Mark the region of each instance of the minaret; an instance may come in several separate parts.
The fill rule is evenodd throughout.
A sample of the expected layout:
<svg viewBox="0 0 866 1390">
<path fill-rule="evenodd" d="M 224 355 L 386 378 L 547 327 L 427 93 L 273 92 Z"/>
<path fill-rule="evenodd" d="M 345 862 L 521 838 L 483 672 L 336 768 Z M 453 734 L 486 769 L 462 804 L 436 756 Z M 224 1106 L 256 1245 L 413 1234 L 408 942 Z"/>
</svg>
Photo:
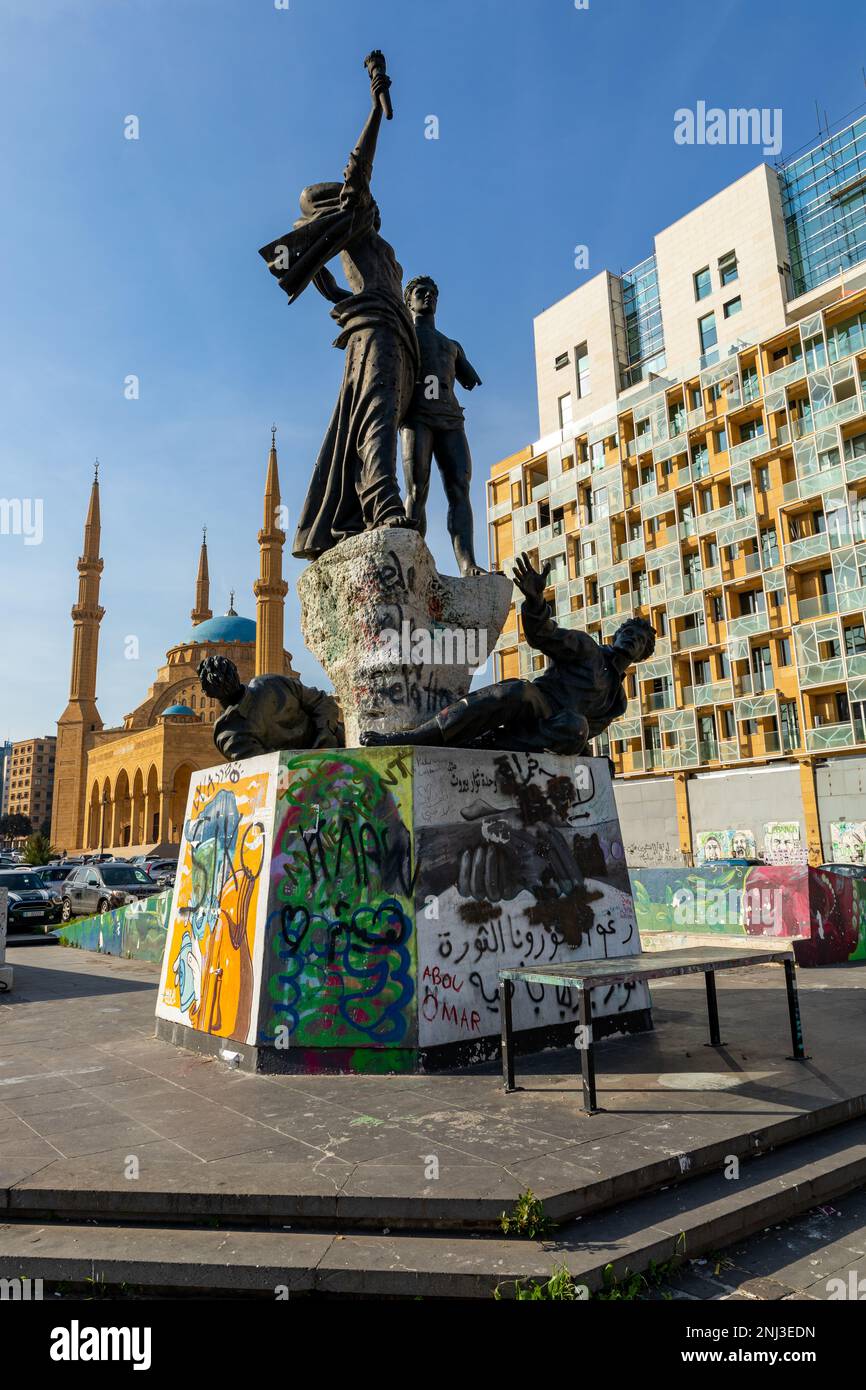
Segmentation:
<svg viewBox="0 0 866 1390">
<path fill-rule="evenodd" d="M 87 751 L 93 742 L 93 735 L 104 727 L 96 706 L 96 688 L 99 628 L 105 611 L 98 602 L 103 562 L 99 554 L 101 533 L 98 470 L 97 460 L 84 529 L 83 550 L 77 564 L 79 578 L 78 599 L 71 611 L 73 622 L 73 642 L 69 702 L 58 723 L 51 841 L 57 849 L 70 851 L 85 848 L 86 782 Z"/>
<path fill-rule="evenodd" d="M 192 623 L 196 626 L 212 617 L 212 611 L 209 605 L 209 578 L 207 544 L 206 542 L 207 528 L 204 527 L 200 553 L 196 587 L 195 607 L 191 612 Z"/>
<path fill-rule="evenodd" d="M 272 445 L 269 452 L 264 502 L 264 524 L 258 535 L 260 554 L 260 576 L 253 585 L 256 598 L 256 643 L 255 674 L 284 674 L 284 602 L 288 586 L 282 577 L 282 553 L 286 535 L 279 525 L 281 504 L 276 446 L 275 441 L 276 426 L 272 426 Z"/>
</svg>

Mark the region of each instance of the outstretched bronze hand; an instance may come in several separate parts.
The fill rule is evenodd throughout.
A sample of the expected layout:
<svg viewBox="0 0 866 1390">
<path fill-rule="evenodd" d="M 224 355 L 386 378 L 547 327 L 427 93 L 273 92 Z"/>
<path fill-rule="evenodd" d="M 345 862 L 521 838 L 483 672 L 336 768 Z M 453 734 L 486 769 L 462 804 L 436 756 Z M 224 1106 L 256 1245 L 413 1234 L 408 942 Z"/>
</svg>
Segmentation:
<svg viewBox="0 0 866 1390">
<path fill-rule="evenodd" d="M 528 554 L 524 552 L 515 559 L 512 577 L 514 583 L 523 595 L 532 602 L 538 603 L 542 601 L 551 568 L 550 562 L 546 563 L 541 571 L 536 571 L 529 559 Z"/>
</svg>

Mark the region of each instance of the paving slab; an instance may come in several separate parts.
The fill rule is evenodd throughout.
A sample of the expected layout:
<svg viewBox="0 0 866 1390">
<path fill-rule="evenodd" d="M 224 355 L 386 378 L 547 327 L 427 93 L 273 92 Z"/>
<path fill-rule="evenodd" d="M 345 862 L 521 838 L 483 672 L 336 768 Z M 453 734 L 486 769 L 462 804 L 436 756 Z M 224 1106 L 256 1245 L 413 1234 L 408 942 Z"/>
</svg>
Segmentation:
<svg viewBox="0 0 866 1390">
<path fill-rule="evenodd" d="M 432 1225 L 464 1222 L 474 1193 L 480 1229 L 495 1230 L 501 1210 L 531 1186 L 557 1220 L 588 1213 L 704 1171 L 717 1171 L 731 1153 L 742 1157 L 866 1113 L 866 969 L 827 967 L 798 973 L 809 1062 L 792 1062 L 778 966 L 754 966 L 717 981 L 726 1048 L 706 1048 L 705 992 L 700 977 L 666 981 L 654 988 L 655 1031 L 610 1039 L 596 1047 L 600 1114 L 583 1114 L 578 1051 L 568 1048 L 517 1059 L 520 1091 L 506 1096 L 496 1064 L 428 1076 L 256 1076 L 232 1071 L 219 1061 L 190 1055 L 153 1036 L 159 966 L 49 945 L 36 953 L 12 949 L 17 991 L 0 999 L 0 1205 L 24 1214 L 36 1203 L 53 1210 L 86 1212 L 87 1202 L 131 1216 L 140 1201 L 154 1220 L 164 1199 L 179 1213 L 222 1214 L 233 1195 L 237 1219 L 291 1212 L 293 1218 L 409 1222 L 413 1216 Z M 123 1177 L 128 1157 L 138 1157 L 140 1178 L 134 1185 Z M 278 1198 L 275 1210 L 265 1210 L 269 1194 Z M 439 1177 L 426 1176 L 434 1159 Z"/>
</svg>

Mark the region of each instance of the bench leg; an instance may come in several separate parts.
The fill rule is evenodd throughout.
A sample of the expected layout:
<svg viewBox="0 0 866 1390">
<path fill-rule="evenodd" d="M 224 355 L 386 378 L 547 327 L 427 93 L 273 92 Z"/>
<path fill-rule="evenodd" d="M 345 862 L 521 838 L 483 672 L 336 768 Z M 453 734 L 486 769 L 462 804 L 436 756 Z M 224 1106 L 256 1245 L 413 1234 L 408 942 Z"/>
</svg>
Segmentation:
<svg viewBox="0 0 866 1390">
<path fill-rule="evenodd" d="M 723 1046 L 720 1037 L 718 1006 L 714 971 L 706 971 L 705 977 L 710 1040 L 709 1045 L 714 1047 Z"/>
<path fill-rule="evenodd" d="M 793 1051 L 792 1060 L 806 1060 L 808 1056 L 805 1052 L 795 971 L 795 962 L 791 959 L 785 959 L 784 964 L 790 1025 Z"/>
<path fill-rule="evenodd" d="M 593 1045 L 591 1005 L 591 990 L 587 988 L 580 991 L 578 1001 L 578 1019 L 581 1030 L 581 1067 L 584 1103 L 584 1111 L 589 1114 L 598 1113 Z"/>
<path fill-rule="evenodd" d="M 500 986 L 501 1029 L 502 1035 L 502 1063 L 505 1092 L 512 1092 L 516 1089 L 514 1067 L 512 1021 L 512 1000 L 514 989 L 513 981 L 509 979 L 503 979 Z"/>
</svg>

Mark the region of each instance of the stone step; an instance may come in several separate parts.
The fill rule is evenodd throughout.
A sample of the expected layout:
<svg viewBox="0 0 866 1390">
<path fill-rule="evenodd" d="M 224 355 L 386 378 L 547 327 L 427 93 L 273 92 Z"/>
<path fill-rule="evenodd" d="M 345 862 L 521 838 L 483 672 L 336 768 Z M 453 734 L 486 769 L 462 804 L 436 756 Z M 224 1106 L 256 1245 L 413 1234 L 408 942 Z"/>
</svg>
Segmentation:
<svg viewBox="0 0 866 1390">
<path fill-rule="evenodd" d="M 369 1229 L 448 1231 L 488 1235 L 499 1232 L 502 1211 L 511 1208 L 521 1192 L 521 1181 L 487 1164 L 470 1165 L 460 1173 L 458 1185 L 423 1180 L 420 1161 L 409 1168 L 381 1164 L 370 1173 L 362 1166 L 350 1177 L 335 1181 L 325 1165 L 222 1162 L 218 1179 L 205 1166 L 179 1170 L 177 1163 L 147 1163 L 135 1181 L 124 1177 L 116 1160 L 104 1161 L 95 1154 L 84 1159 L 56 1162 L 4 1188 L 0 1160 L 0 1212 L 18 1220 L 83 1220 L 185 1224 L 209 1219 L 227 1227 L 320 1227 L 323 1223 L 333 1231 Z M 575 1170 L 574 1187 L 565 1187 L 559 1167 L 551 1162 L 549 1180 L 540 1171 L 531 1185 L 550 1219 L 558 1225 L 621 1206 L 664 1188 L 694 1182 L 705 1174 L 716 1174 L 732 1155 L 747 1168 L 765 1155 L 822 1135 L 831 1146 L 866 1116 L 865 1094 L 772 1121 L 748 1133 L 741 1133 L 647 1159 L 639 1148 L 631 1165 L 611 1172 L 606 1160 Z"/>
<path fill-rule="evenodd" d="M 609 1264 L 617 1278 L 646 1270 L 649 1265 L 694 1258 L 788 1219 L 866 1183 L 866 1122 L 861 1121 L 796 1142 L 747 1164 L 737 1181 L 717 1172 L 652 1194 L 561 1228 L 554 1239 L 542 1242 L 465 1235 L 317 1230 L 220 1230 L 172 1226 L 83 1225 L 13 1221 L 0 1226 L 0 1275 L 79 1284 L 90 1281 L 178 1293 L 199 1288 L 276 1297 L 277 1292 L 405 1298 L 489 1298 L 496 1287 L 523 1278 L 543 1280 L 564 1263 L 577 1282 L 597 1290 Z"/>
</svg>

